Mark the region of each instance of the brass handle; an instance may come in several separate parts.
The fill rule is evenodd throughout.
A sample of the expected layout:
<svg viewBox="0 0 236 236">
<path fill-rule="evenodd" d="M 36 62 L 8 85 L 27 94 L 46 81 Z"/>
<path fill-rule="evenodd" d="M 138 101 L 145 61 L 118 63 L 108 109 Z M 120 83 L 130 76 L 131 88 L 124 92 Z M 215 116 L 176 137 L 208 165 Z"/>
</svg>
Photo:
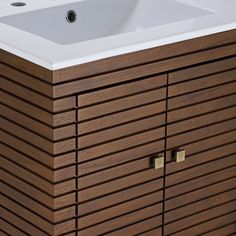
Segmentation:
<svg viewBox="0 0 236 236">
<path fill-rule="evenodd" d="M 186 151 L 183 149 L 178 149 L 180 150 L 176 150 L 174 153 L 174 157 L 177 164 L 178 163 L 185 161 L 186 157 Z"/>
<path fill-rule="evenodd" d="M 156 170 L 164 167 L 164 155 L 159 155 L 153 158 L 153 164 L 155 170 L 156 168 Z"/>
</svg>

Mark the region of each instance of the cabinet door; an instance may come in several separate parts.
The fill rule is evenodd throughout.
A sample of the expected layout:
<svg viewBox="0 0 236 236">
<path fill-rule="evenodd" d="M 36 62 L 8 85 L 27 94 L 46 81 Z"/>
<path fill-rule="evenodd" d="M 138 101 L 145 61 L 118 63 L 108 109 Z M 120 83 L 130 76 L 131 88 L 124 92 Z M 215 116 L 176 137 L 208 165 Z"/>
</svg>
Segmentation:
<svg viewBox="0 0 236 236">
<path fill-rule="evenodd" d="M 78 232 L 80 236 L 104 235 L 133 235 L 148 231 L 153 228 L 158 228 L 156 236 L 161 235 L 163 200 L 163 180 L 164 168 L 155 170 L 151 161 L 153 157 L 164 152 L 165 138 L 166 100 L 167 75 L 163 75 L 132 81 L 127 83 L 93 91 L 78 96 L 78 118 L 77 161 L 78 167 L 77 171 L 78 177 L 77 181 L 78 201 Z"/>
<path fill-rule="evenodd" d="M 165 203 L 164 207 L 165 211 L 164 220 L 165 224 L 164 231 L 164 235 L 205 235 L 224 235 L 216 232 L 223 232 L 225 226 L 231 226 L 224 230 L 231 230 L 231 233 L 236 233 L 235 215 L 236 205 L 236 57 L 231 58 L 197 66 L 174 72 L 169 74 L 167 128 L 167 153 Z M 185 149 L 186 155 L 185 161 L 177 163 L 175 157 L 175 151 L 180 151 Z"/>
</svg>

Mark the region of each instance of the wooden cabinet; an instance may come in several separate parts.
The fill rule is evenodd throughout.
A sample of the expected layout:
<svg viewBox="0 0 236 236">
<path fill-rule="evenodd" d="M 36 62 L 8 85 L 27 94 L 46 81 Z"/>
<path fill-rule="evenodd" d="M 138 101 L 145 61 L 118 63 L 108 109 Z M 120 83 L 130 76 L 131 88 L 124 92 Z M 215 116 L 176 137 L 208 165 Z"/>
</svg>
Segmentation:
<svg viewBox="0 0 236 236">
<path fill-rule="evenodd" d="M 236 200 L 235 202 L 236 191 L 235 161 L 236 155 L 236 121 L 235 117 L 236 111 L 235 107 L 236 101 L 235 59 L 226 59 L 219 61 L 197 66 L 174 72 L 169 74 L 168 97 L 167 128 L 167 154 L 165 192 L 165 209 L 164 218 L 165 224 L 164 229 L 165 235 L 196 235 L 205 233 L 223 225 L 233 224 L 235 215 L 230 213 L 236 209 Z M 186 150 L 186 160 L 181 163 L 176 163 L 173 159 L 172 151 L 180 148 Z M 216 224 L 221 218 L 220 223 Z"/>
<path fill-rule="evenodd" d="M 0 235 L 45 235 L 93 236 L 104 235 L 131 236 L 135 235 L 150 236 L 188 235 L 223 236 L 236 234 L 236 47 L 236 30 L 218 34 L 99 61 L 83 65 L 52 72 L 2 51 L 0 59 L 1 106 L 0 113 L 0 165 Z M 175 152 L 185 150 L 185 156 L 181 162 L 176 162 Z M 163 167 L 154 166 L 154 159 L 164 156 Z"/>
</svg>

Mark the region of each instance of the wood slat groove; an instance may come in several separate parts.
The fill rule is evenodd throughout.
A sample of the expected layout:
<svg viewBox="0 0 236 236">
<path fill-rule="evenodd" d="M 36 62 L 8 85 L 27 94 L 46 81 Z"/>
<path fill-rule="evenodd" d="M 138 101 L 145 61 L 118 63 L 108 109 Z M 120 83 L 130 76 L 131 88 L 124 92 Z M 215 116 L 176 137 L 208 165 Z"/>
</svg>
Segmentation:
<svg viewBox="0 0 236 236">
<path fill-rule="evenodd" d="M 49 235 L 44 232 L 36 228 L 27 222 L 28 221 L 23 220 L 10 212 L 9 210 L 3 207 L 1 207 L 1 213 L 8 222 L 11 221 L 13 221 L 15 226 L 16 226 L 22 230 L 27 229 L 28 233 L 27 235 L 31 235 L 36 234 L 39 236 L 44 236 Z"/>
</svg>

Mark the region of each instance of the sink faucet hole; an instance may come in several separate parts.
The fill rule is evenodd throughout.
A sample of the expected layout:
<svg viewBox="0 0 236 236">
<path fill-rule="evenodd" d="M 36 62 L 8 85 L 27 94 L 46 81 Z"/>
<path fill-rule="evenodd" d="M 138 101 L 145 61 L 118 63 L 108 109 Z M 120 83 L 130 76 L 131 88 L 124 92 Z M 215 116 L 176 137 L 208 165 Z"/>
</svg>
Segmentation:
<svg viewBox="0 0 236 236">
<path fill-rule="evenodd" d="M 22 2 L 15 2 L 11 3 L 11 6 L 18 7 L 22 7 L 26 5 L 26 3 Z"/>
</svg>

